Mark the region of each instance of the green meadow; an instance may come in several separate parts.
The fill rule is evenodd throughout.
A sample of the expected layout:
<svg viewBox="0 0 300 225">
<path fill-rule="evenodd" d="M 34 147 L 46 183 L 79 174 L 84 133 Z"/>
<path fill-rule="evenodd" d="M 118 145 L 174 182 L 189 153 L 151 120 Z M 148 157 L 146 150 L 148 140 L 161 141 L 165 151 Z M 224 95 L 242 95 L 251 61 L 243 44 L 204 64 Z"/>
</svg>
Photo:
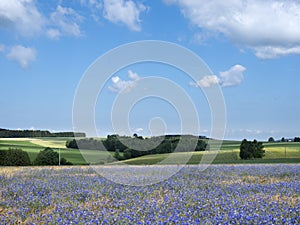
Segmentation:
<svg viewBox="0 0 300 225">
<path fill-rule="evenodd" d="M 182 158 L 189 157 L 188 164 L 210 163 L 210 161 L 205 161 L 205 157 L 216 155 L 212 163 L 215 164 L 226 164 L 259 163 L 300 163 L 300 143 L 290 142 L 284 142 L 264 143 L 266 153 L 264 159 L 242 160 L 239 157 L 239 151 L 240 141 L 223 141 L 222 145 L 219 151 L 217 152 L 213 149 L 209 151 L 201 152 L 183 153 L 185 152 L 172 153 L 172 158 L 166 162 L 164 162 L 169 156 L 169 154 L 161 154 L 149 155 L 122 161 L 123 163 L 135 165 L 148 165 L 157 163 L 178 164 L 183 162 Z M 57 151 L 60 151 L 61 156 L 76 165 L 87 165 L 86 158 L 93 163 L 104 163 L 107 159 L 113 155 L 113 152 L 106 152 L 94 150 L 84 150 L 84 157 L 78 149 L 67 149 L 65 146 L 66 141 L 71 138 L 10 138 L 2 138 L 0 141 L 0 150 L 6 150 L 10 148 L 20 148 L 28 153 L 31 160 L 33 162 L 39 152 L 47 147 L 50 147 Z"/>
</svg>

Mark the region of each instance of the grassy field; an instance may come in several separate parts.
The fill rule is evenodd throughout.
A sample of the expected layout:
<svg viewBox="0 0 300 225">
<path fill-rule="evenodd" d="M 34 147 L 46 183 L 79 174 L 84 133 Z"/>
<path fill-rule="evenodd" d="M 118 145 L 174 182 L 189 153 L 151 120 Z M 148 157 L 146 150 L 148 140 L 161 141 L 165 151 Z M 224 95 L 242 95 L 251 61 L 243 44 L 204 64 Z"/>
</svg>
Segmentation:
<svg viewBox="0 0 300 225">
<path fill-rule="evenodd" d="M 219 164 L 224 163 L 228 164 L 235 163 L 300 163 L 300 143 L 283 142 L 269 143 L 264 143 L 266 154 L 263 159 L 247 160 L 239 160 L 239 149 L 240 141 L 224 141 L 220 150 L 213 162 L 215 164 Z M 66 141 L 71 138 L 33 138 L 6 139 L 2 138 L 0 141 L 0 149 L 7 149 L 11 147 L 16 148 L 20 148 L 28 152 L 31 161 L 34 161 L 38 153 L 46 147 L 50 147 L 57 151 L 60 151 L 62 157 L 63 157 L 74 164 L 81 165 L 87 164 L 86 161 L 79 150 L 73 149 L 67 149 L 65 146 Z M 167 158 L 169 154 L 158 154 L 156 155 L 150 155 L 122 161 L 123 162 L 128 164 L 145 165 L 155 164 Z M 171 164 L 177 164 L 182 162 L 182 158 L 186 156 L 185 154 L 190 154 L 190 159 L 187 164 L 199 164 L 204 154 L 208 154 L 210 153 L 198 152 L 192 153 L 174 153 L 172 156 L 172 160 Z M 85 157 L 88 157 L 89 161 L 96 163 L 103 162 L 114 153 L 94 151 L 96 150 L 85 150 Z"/>
<path fill-rule="evenodd" d="M 40 138 L 36 139 L 28 138 L 18 138 L 20 139 L 14 138 L 10 139 L 6 138 L 0 138 L 0 150 L 6 150 L 10 148 L 20 148 L 28 153 L 31 160 L 33 162 L 39 152 L 47 147 L 50 147 L 57 151 L 60 151 L 62 157 L 66 159 L 74 164 L 79 165 L 87 165 L 86 161 L 79 150 L 75 149 L 67 149 L 65 146 L 66 141 L 70 138 Z M 106 161 L 107 157 L 111 156 L 111 154 L 107 152 L 101 152 L 93 150 L 85 150 L 85 156 L 89 158 L 94 160 L 93 163 L 100 163 Z"/>
<path fill-rule="evenodd" d="M 242 160 L 239 157 L 239 148 L 240 142 L 236 141 L 224 141 L 222 146 L 220 150 L 214 159 L 213 164 L 223 164 L 221 163 L 231 164 L 240 163 L 238 164 L 247 163 L 300 163 L 300 143 L 264 143 L 266 153 L 264 159 Z M 127 164 L 138 165 L 148 165 L 155 164 L 166 159 L 168 156 L 168 154 L 159 154 L 155 155 L 150 155 L 122 161 Z M 190 159 L 187 164 L 199 164 L 204 154 L 210 154 L 207 152 L 196 152 L 192 153 L 186 153 L 191 155 Z M 185 153 L 173 153 L 173 164 L 177 164 L 183 158 Z M 211 154 L 216 154 L 213 150 Z M 202 163 L 206 163 L 204 160 Z"/>
</svg>

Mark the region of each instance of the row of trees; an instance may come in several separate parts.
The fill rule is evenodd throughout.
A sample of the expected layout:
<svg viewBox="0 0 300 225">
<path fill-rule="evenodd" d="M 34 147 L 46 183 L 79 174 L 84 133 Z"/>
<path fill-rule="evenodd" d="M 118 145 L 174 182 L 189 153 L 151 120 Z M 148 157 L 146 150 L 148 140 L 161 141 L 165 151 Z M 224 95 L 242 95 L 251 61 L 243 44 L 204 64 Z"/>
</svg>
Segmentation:
<svg viewBox="0 0 300 225">
<path fill-rule="evenodd" d="M 47 148 L 39 152 L 35 160 L 31 164 L 30 158 L 27 152 L 17 148 L 11 148 L 8 150 L 0 150 L 0 166 L 20 166 L 41 165 L 58 165 L 59 163 L 59 154 L 52 149 L 51 148 Z M 60 158 L 60 165 L 72 165 L 72 163 L 68 161 L 64 158 Z"/>
<path fill-rule="evenodd" d="M 288 141 L 293 142 L 300 142 L 300 137 L 288 138 L 282 137 L 281 139 L 276 142 L 278 142 L 280 141 L 281 142 L 290 142 Z M 277 141 L 274 139 L 275 138 L 271 137 L 268 139 L 268 142 L 275 142 Z"/>
<path fill-rule="evenodd" d="M 209 148 L 209 146 L 206 141 L 196 136 L 188 135 L 169 135 L 158 137 L 153 137 L 145 139 L 141 136 L 134 134 L 132 137 L 115 135 L 108 135 L 105 140 L 99 140 L 91 138 L 87 139 L 82 139 L 67 141 L 65 146 L 68 148 L 96 150 L 104 151 L 108 151 L 115 152 L 115 158 L 119 159 L 126 159 L 152 154 L 157 154 L 170 153 L 176 151 L 180 152 L 199 151 L 204 151 Z M 124 154 L 119 154 L 122 152 Z"/>
<path fill-rule="evenodd" d="M 50 131 L 44 130 L 16 130 L 0 129 L 0 138 L 17 138 L 26 137 L 30 138 L 41 137 L 84 137 L 87 135 L 84 133 L 64 132 L 60 132 L 52 133 Z"/>
</svg>

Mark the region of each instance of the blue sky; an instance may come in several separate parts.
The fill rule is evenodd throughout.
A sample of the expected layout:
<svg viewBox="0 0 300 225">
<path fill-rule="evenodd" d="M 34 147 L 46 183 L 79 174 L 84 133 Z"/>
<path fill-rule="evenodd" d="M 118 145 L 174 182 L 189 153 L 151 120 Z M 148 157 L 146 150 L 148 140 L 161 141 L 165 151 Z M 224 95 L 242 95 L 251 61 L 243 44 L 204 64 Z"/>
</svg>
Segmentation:
<svg viewBox="0 0 300 225">
<path fill-rule="evenodd" d="M 220 85 L 225 100 L 227 115 L 225 139 L 255 138 L 264 140 L 271 136 L 276 138 L 300 136 L 299 99 L 300 64 L 300 5 L 299 1 L 272 0 L 260 1 L 256 0 L 230 1 L 174 0 L 148 1 L 120 0 L 52 0 L 48 1 L 34 0 L 1 0 L 0 5 L 0 127 L 14 129 L 46 129 L 59 131 L 72 130 L 72 109 L 74 96 L 82 76 L 91 63 L 111 49 L 123 44 L 144 40 L 161 40 L 178 44 L 193 51 L 204 60 L 213 73 L 198 81 L 193 81 L 183 73 L 169 66 L 150 63 L 129 66 L 112 75 L 99 96 L 96 107 L 96 122 L 99 135 L 103 136 L 113 132 L 110 115 L 113 102 L 124 88 L 135 88 L 140 78 L 151 76 L 165 77 L 179 85 L 188 93 L 195 103 L 199 116 L 201 135 L 210 135 L 211 117 L 208 104 L 201 90 L 216 85 Z M 180 133 L 180 119 L 175 109 L 168 102 L 149 97 L 133 107 L 129 118 L 131 131 L 144 135 L 149 135 L 149 120 L 159 117 L 164 120 L 167 133 Z"/>
</svg>

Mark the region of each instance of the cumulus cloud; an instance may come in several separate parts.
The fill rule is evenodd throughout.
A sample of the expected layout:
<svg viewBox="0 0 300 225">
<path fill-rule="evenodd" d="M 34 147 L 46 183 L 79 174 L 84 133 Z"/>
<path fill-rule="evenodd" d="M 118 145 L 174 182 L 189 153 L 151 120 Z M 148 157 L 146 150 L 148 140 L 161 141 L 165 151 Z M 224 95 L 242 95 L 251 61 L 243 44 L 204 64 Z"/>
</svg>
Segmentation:
<svg viewBox="0 0 300 225">
<path fill-rule="evenodd" d="M 33 0 L 0 0 L 0 28 L 9 30 L 15 33 L 17 38 L 20 36 L 26 36 L 26 38 L 32 38 L 43 34 L 51 39 L 58 39 L 62 36 L 66 35 L 71 36 L 80 36 L 82 33 L 79 24 L 83 19 L 74 9 L 65 7 L 58 5 L 55 11 L 49 14 L 50 16 L 44 14 L 39 11 L 37 1 Z M 18 62 L 22 68 L 28 67 L 29 63 L 35 60 L 36 52 L 33 48 L 24 47 L 20 45 L 16 45 L 10 48 L 0 45 L 0 52 L 8 51 L 6 56 L 9 60 L 13 60 Z M 89 0 L 91 4 L 97 0 Z"/>
<path fill-rule="evenodd" d="M 131 0 L 125 1 L 127 0 L 104 0 L 104 1 L 103 8 L 104 6 L 103 14 L 106 19 L 114 23 L 120 23 L 124 24 L 130 29 L 134 31 L 140 31 L 141 29 L 141 25 L 140 14 L 144 11 L 146 10 L 146 6 L 140 3 L 135 3 L 135 2 Z"/>
<path fill-rule="evenodd" d="M 103 8 L 103 1 L 101 0 L 80 0 L 81 5 L 87 7 L 88 7 L 91 12 L 90 13 L 91 18 L 93 18 L 95 22 L 99 23 L 99 22 L 101 19 L 99 15 L 100 15 L 99 11 Z"/>
<path fill-rule="evenodd" d="M 0 28 L 4 28 L 15 31 L 19 35 L 30 37 L 35 36 L 42 35 L 46 34 L 49 38 L 53 39 L 57 39 L 63 35 L 76 36 L 80 36 L 82 32 L 81 32 L 79 24 L 82 20 L 82 18 L 74 9 L 65 7 L 58 5 L 55 11 L 50 14 L 49 19 L 48 16 L 42 14 L 38 9 L 36 5 L 37 1 L 31 0 L 0 0 Z M 93 3 L 93 0 L 89 1 Z"/>
<path fill-rule="evenodd" d="M 244 79 L 243 74 L 243 73 L 246 69 L 246 68 L 240 65 L 234 65 L 236 66 L 231 67 L 228 71 L 220 72 L 220 83 L 222 87 L 226 87 L 239 85 L 243 80 Z"/>
<path fill-rule="evenodd" d="M 270 46 L 256 47 L 254 48 L 255 52 L 255 54 L 258 58 L 265 59 L 269 59 L 276 58 L 280 56 L 282 56 L 294 54 L 300 54 L 300 44 L 299 46 L 291 47 L 280 47 Z"/>
<path fill-rule="evenodd" d="M 35 50 L 29 47 L 24 47 L 20 45 L 16 45 L 11 48 L 9 52 L 6 56 L 9 60 L 17 61 L 22 68 L 27 68 L 30 62 L 34 61 L 36 58 L 36 54 Z"/>
<path fill-rule="evenodd" d="M 48 37 L 55 39 L 58 39 L 63 33 L 63 35 L 76 36 L 76 37 L 81 36 L 82 33 L 79 24 L 83 19 L 76 11 L 71 8 L 63 7 L 59 5 L 58 5 L 55 12 L 51 13 L 50 20 L 51 18 L 52 26 L 55 28 L 49 28 L 47 32 Z"/>
<path fill-rule="evenodd" d="M 15 30 L 19 34 L 26 36 L 32 36 L 41 32 L 45 23 L 45 19 L 38 10 L 35 5 L 33 0 L 0 0 L 0 27 Z"/>
<path fill-rule="evenodd" d="M 57 29 L 51 28 L 47 30 L 47 36 L 51 39 L 56 39 L 56 40 L 60 38 L 61 34 L 61 32 Z"/>
<path fill-rule="evenodd" d="M 190 82 L 191 86 L 207 88 L 217 84 L 219 84 L 220 80 L 216 75 L 207 75 L 209 76 L 205 76 L 200 80 L 195 83 L 191 83 Z"/>
<path fill-rule="evenodd" d="M 138 74 L 133 72 L 130 69 L 128 72 L 128 76 L 129 80 L 122 80 L 120 77 L 116 76 L 111 78 L 112 84 L 112 85 L 108 87 L 110 91 L 115 92 L 125 92 L 123 93 L 129 92 L 136 86 L 137 82 L 140 78 Z"/>
<path fill-rule="evenodd" d="M 190 85 L 195 87 L 208 88 L 214 85 L 219 85 L 222 87 L 227 87 L 239 85 L 243 80 L 244 79 L 243 74 L 243 73 L 246 69 L 246 68 L 240 65 L 235 65 L 228 70 L 220 73 L 219 77 L 215 75 L 211 75 L 205 76 L 200 80 L 195 83 L 196 82 L 191 82 Z"/>
<path fill-rule="evenodd" d="M 272 0 L 245 0 L 241 1 L 233 0 L 224 1 L 216 0 L 209 1 L 199 0 L 164 0 L 168 4 L 176 4 L 180 7 L 182 14 L 203 31 L 209 31 L 214 33 L 220 33 L 239 45 L 254 49 L 256 56 L 263 59 L 267 59 L 292 54 L 299 54 L 300 42 L 300 12 L 300 1 Z"/>
</svg>

